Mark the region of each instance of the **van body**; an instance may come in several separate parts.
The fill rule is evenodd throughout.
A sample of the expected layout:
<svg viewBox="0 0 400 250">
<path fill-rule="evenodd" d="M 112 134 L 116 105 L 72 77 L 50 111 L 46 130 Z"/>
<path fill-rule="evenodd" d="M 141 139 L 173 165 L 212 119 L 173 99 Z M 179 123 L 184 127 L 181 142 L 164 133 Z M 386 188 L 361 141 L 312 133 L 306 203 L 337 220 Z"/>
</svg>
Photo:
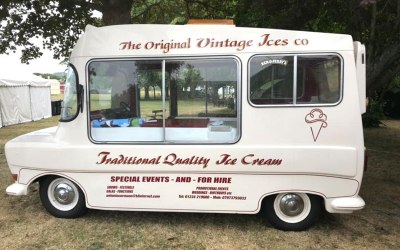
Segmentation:
<svg viewBox="0 0 400 250">
<path fill-rule="evenodd" d="M 89 25 L 72 52 L 68 69 L 61 119 L 58 126 L 20 136 L 8 142 L 5 148 L 8 165 L 16 181 L 6 189 L 9 195 L 26 195 L 30 184 L 40 181 L 40 197 L 46 209 L 56 217 L 79 217 L 88 209 L 143 211 L 233 213 L 253 214 L 262 211 L 275 227 L 285 230 L 303 230 L 314 224 L 321 209 L 325 208 L 329 213 L 349 213 L 363 208 L 365 204 L 359 194 L 364 168 L 364 147 L 361 114 L 365 112 L 365 47 L 348 35 L 238 27 L 231 25 L 121 25 L 96 28 Z"/>
</svg>

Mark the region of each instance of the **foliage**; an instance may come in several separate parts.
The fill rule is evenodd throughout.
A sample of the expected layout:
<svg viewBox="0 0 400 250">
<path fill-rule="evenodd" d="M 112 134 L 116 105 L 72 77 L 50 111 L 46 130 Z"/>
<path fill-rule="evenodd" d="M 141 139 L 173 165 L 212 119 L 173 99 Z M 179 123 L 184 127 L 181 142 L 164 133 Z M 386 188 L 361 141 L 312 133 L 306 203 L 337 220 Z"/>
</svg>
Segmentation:
<svg viewBox="0 0 400 250">
<path fill-rule="evenodd" d="M 58 72 L 56 73 L 33 73 L 34 75 L 39 76 L 45 79 L 54 79 L 58 80 L 62 83 L 65 83 L 65 74 L 62 72 Z"/>
<path fill-rule="evenodd" d="M 280 1 L 270 0 L 244 0 L 237 4 L 237 16 L 235 20 L 238 26 L 262 27 L 266 27 L 284 29 L 297 29 L 304 30 L 304 29 L 310 21 L 318 17 L 318 10 L 324 1 L 318 1 L 284 0 Z"/>
<path fill-rule="evenodd" d="M 243 0 L 238 5 L 238 11 L 236 23 L 241 26 L 269 27 L 274 28 L 340 33 L 351 34 L 354 40 L 360 41 L 366 45 L 367 55 L 367 95 L 372 96 L 376 93 L 381 93 L 381 97 L 375 100 L 383 106 L 383 98 L 390 87 L 389 86 L 400 70 L 400 0 L 345 0 L 331 1 L 327 0 L 315 1 L 287 0 L 278 1 L 272 0 Z"/>
<path fill-rule="evenodd" d="M 377 97 L 373 98 L 370 98 L 369 101 L 366 112 L 362 117 L 364 127 L 378 127 L 383 124 L 381 120 L 385 119 L 384 111 L 383 110 L 384 106 L 384 102 L 379 101 Z"/>
<path fill-rule="evenodd" d="M 178 0 L 174 1 L 154 0 L 138 0 L 134 2 L 132 10 L 132 23 L 147 23 L 170 24 L 186 24 L 189 19 L 224 19 L 228 18 L 232 19 L 235 17 L 238 0 L 225 1 L 215 0 Z"/>
<path fill-rule="evenodd" d="M 228 1 L 206 0 L 182 0 L 174 1 L 152 0 L 111 0 L 57 0 L 3 0 L 0 4 L 0 54 L 7 54 L 14 51 L 19 47 L 23 47 L 22 51 L 21 62 L 26 63 L 35 58 L 42 56 L 41 49 L 48 49 L 54 51 L 54 59 L 67 58 L 72 48 L 87 24 L 96 26 L 131 23 L 165 23 L 182 24 L 191 18 L 233 18 L 236 4 L 238 0 Z M 101 20 L 92 16 L 95 11 L 102 13 Z M 39 37 L 43 39 L 41 48 L 37 44 Z"/>
<path fill-rule="evenodd" d="M 130 23 L 130 11 L 133 0 L 118 1 L 100 0 L 89 1 L 83 0 L 60 0 L 56 1 L 48 0 L 2 0 L 0 4 L 0 54 L 9 53 L 15 51 L 18 47 L 22 47 L 22 53 L 21 62 L 28 63 L 29 61 L 42 55 L 41 49 L 49 49 L 53 51 L 55 60 L 64 57 L 68 57 L 72 48 L 87 24 L 97 25 L 102 25 L 124 23 Z M 92 16 L 94 11 L 98 11 L 103 13 L 102 21 Z M 36 45 L 39 38 L 43 39 L 41 48 Z"/>
<path fill-rule="evenodd" d="M 385 104 L 384 107 L 384 111 L 387 116 L 393 118 L 400 118 L 400 75 L 394 78 L 389 85 L 387 89 L 387 91 L 383 91 L 382 95 L 381 100 L 384 100 Z"/>
<path fill-rule="evenodd" d="M 138 72 L 138 83 L 140 88 L 144 88 L 145 92 L 145 100 L 151 99 L 150 98 L 149 91 L 150 87 L 153 88 L 153 97 L 155 100 L 156 96 L 156 90 L 157 86 L 160 90 L 162 87 L 162 74 L 160 70 L 142 70 Z"/>
<path fill-rule="evenodd" d="M 399 71 L 399 75 L 396 76 L 390 83 L 388 87 L 388 91 L 389 91 L 395 94 L 400 93 L 400 73 Z"/>
<path fill-rule="evenodd" d="M 400 4 L 400 0 L 343 0 L 333 1 L 325 0 L 313 1 L 291 0 L 234 0 L 230 1 L 210 0 L 178 0 L 174 1 L 158 0 L 57 0 L 3 0 L 0 4 L 0 54 L 14 52 L 19 45 L 23 47 L 21 62 L 27 62 L 42 55 L 41 48 L 53 50 L 55 58 L 68 57 L 71 49 L 87 24 L 91 24 L 96 26 L 128 23 L 149 23 L 184 24 L 190 19 L 222 19 L 227 18 L 234 19 L 237 26 L 262 27 L 352 34 L 354 39 L 366 44 L 367 50 L 367 79 L 368 95 L 372 96 L 376 92 L 386 93 L 388 86 L 400 71 Z M 39 37 L 43 38 L 42 48 L 37 47 L 34 42 Z M 102 13 L 101 19 L 92 17 L 95 11 Z"/>
<path fill-rule="evenodd" d="M 200 70 L 194 67 L 193 65 L 187 64 L 186 67 L 179 72 L 177 78 L 177 83 L 180 89 L 184 89 L 185 90 L 182 94 L 187 94 L 186 98 L 190 99 L 194 98 L 196 89 L 202 83 L 203 79 L 201 76 Z"/>
</svg>

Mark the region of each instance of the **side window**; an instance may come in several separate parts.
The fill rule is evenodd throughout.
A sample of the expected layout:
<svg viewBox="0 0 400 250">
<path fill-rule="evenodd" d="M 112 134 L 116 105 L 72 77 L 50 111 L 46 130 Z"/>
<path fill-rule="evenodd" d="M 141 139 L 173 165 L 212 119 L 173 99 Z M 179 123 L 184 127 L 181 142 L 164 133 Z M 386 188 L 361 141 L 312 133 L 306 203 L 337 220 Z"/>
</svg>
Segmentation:
<svg viewBox="0 0 400 250">
<path fill-rule="evenodd" d="M 293 103 L 293 56 L 258 56 L 251 59 L 250 70 L 250 100 L 255 104 L 288 104 Z"/>
<path fill-rule="evenodd" d="M 124 142 L 134 141 L 138 142 L 159 141 L 163 141 L 163 131 L 161 123 L 157 123 L 157 119 L 163 119 L 162 104 L 162 91 L 161 87 L 162 83 L 162 61 L 127 61 L 93 61 L 88 65 L 89 77 L 90 106 L 91 136 L 93 140 L 101 142 Z M 142 129 L 146 126 L 146 130 Z"/>
<path fill-rule="evenodd" d="M 251 59 L 249 65 L 250 76 L 249 79 L 249 99 L 252 104 L 257 105 L 293 105 L 316 104 L 332 104 L 336 103 L 340 100 L 341 88 L 341 61 L 339 57 L 335 55 L 296 55 L 292 56 L 256 56 Z"/>
<path fill-rule="evenodd" d="M 238 89 L 238 69 L 237 62 L 232 59 L 197 59 L 193 60 L 168 61 L 166 64 L 166 80 L 169 96 L 167 96 L 170 108 L 166 122 L 167 129 L 166 134 L 166 139 L 172 141 L 195 141 L 218 142 L 233 142 L 237 140 L 239 136 L 239 123 L 237 111 L 238 103 L 237 99 Z M 179 127 L 183 129 L 175 129 Z M 184 134 L 186 130 L 188 134 Z"/>
<path fill-rule="evenodd" d="M 232 143 L 239 139 L 238 103 L 237 99 L 239 79 L 237 61 L 233 59 L 195 59 L 180 60 L 115 60 L 91 61 L 88 66 L 90 101 L 90 134 L 92 139 L 97 142 L 171 142 L 194 143 Z"/>
<path fill-rule="evenodd" d="M 65 85 L 64 98 L 61 112 L 60 121 L 70 121 L 74 119 L 77 115 L 79 110 L 78 109 L 78 93 L 77 89 L 78 85 L 78 79 L 77 74 L 75 70 L 72 65 L 69 65 L 67 69 L 66 80 Z"/>
<path fill-rule="evenodd" d="M 297 84 L 298 88 L 297 95 L 297 104 L 315 103 L 328 104 L 338 102 L 340 98 L 340 91 L 341 73 L 340 75 L 341 64 L 340 59 L 336 56 L 298 56 L 297 71 Z"/>
</svg>

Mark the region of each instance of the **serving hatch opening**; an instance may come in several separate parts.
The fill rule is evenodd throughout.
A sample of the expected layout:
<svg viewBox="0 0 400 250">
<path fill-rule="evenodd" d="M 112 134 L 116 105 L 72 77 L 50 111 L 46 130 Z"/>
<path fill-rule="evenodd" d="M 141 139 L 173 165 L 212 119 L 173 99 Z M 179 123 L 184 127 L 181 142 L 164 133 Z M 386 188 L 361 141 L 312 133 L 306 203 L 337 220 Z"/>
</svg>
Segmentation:
<svg viewBox="0 0 400 250">
<path fill-rule="evenodd" d="M 191 24 L 210 25 L 235 25 L 233 20 L 231 19 L 189 19 L 188 23 L 186 24 L 193 25 Z"/>
</svg>

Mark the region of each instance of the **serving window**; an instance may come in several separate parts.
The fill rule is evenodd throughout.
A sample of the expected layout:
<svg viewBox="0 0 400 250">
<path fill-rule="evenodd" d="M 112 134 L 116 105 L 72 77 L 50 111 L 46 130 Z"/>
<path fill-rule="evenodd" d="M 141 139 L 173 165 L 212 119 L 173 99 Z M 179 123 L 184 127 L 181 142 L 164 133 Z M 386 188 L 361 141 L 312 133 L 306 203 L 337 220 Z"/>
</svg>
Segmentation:
<svg viewBox="0 0 400 250">
<path fill-rule="evenodd" d="M 238 140 L 240 128 L 237 97 L 239 89 L 239 81 L 238 62 L 232 58 L 192 58 L 194 59 L 170 60 L 113 60 L 91 61 L 87 67 L 89 78 L 90 135 L 93 141 L 98 142 L 166 142 L 199 143 L 232 143 Z"/>
<path fill-rule="evenodd" d="M 341 97 L 341 84 L 342 68 L 340 58 L 336 55 L 281 55 L 266 56 L 256 56 L 251 59 L 249 63 L 249 99 L 252 104 L 256 106 L 273 105 L 286 105 L 329 104 L 334 104 L 339 102 Z"/>
</svg>

